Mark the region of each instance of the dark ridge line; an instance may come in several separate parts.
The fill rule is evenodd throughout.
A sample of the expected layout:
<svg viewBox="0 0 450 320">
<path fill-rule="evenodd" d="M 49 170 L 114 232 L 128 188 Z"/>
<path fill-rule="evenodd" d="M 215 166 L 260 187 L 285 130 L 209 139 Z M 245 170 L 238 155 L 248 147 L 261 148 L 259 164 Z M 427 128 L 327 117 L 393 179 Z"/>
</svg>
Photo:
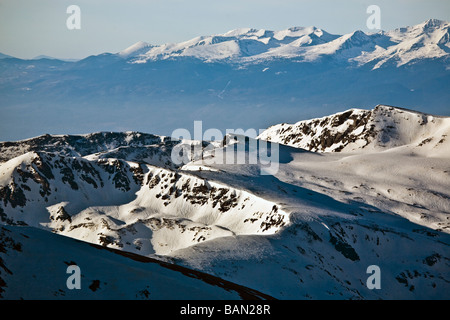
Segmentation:
<svg viewBox="0 0 450 320">
<path fill-rule="evenodd" d="M 173 264 L 133 253 L 102 246 L 97 244 L 87 243 L 91 246 L 100 250 L 106 250 L 111 252 L 139 262 L 148 263 L 155 263 L 163 267 L 174 271 L 179 272 L 188 277 L 201 280 L 208 284 L 220 287 L 228 291 L 235 291 L 244 300 L 276 300 L 274 297 L 258 291 L 223 279 L 206 273 L 184 267 L 179 265 Z"/>
<path fill-rule="evenodd" d="M 392 108 L 403 111 L 414 113 L 428 116 L 432 116 L 438 118 L 449 118 L 448 116 L 444 116 L 427 113 L 424 112 L 411 109 L 400 107 L 384 104 L 377 104 L 374 109 L 367 111 L 371 111 L 375 110 L 375 108 L 379 107 L 383 107 Z"/>
</svg>

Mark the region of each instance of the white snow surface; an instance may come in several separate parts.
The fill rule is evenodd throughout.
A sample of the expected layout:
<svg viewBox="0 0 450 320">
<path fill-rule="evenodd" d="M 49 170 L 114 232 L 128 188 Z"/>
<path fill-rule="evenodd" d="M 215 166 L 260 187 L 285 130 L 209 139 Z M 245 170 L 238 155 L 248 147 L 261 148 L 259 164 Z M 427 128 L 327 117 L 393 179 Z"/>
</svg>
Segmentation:
<svg viewBox="0 0 450 320">
<path fill-rule="evenodd" d="M 0 164 L 0 218 L 2 223 L 17 228 L 27 225 L 106 247 L 173 262 L 220 277 L 281 299 L 393 299 L 448 298 L 449 287 L 450 203 L 449 178 L 450 174 L 449 119 L 379 104 L 374 110 L 352 109 L 327 117 L 271 127 L 256 140 L 239 135 L 227 137 L 223 143 L 212 142 L 213 149 L 183 166 L 168 165 L 165 161 L 154 163 L 155 157 L 140 156 L 156 145 L 164 148 L 172 146 L 158 137 L 135 133 L 117 134 L 96 134 L 88 137 L 47 136 L 21 142 L 2 144 L 2 152 L 11 159 Z M 233 149 L 237 159 L 261 158 L 268 149 L 279 154 L 276 170 L 267 175 L 260 174 L 267 165 L 261 161 L 254 163 L 219 163 L 220 156 Z M 383 290 L 370 290 L 365 286 L 367 266 L 377 264 L 382 270 Z M 107 145 L 125 151 L 109 153 Z M 100 143 L 103 148 L 91 147 Z M 272 140 L 267 147 L 264 140 Z M 250 33 L 242 30 L 235 33 Z"/>
</svg>

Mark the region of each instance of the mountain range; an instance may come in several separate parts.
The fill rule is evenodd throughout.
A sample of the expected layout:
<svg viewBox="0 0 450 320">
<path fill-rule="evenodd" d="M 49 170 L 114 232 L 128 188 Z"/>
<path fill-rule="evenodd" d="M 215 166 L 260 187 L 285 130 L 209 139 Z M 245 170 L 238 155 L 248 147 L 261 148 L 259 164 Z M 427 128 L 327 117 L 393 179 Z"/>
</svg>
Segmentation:
<svg viewBox="0 0 450 320">
<path fill-rule="evenodd" d="M 188 297 L 225 299 L 447 299 L 450 286 L 448 277 L 450 236 L 449 231 L 450 196 L 448 187 L 450 118 L 379 104 L 372 110 L 351 109 L 325 117 L 268 127 L 257 139 L 234 134 L 220 141 L 185 141 L 139 132 L 102 132 L 78 135 L 45 135 L 25 140 L 0 142 L 0 294 L 2 298 L 101 299 L 184 299 Z M 228 150 L 238 158 L 248 159 L 260 153 L 267 139 L 270 150 L 279 152 L 278 170 L 270 175 L 261 174 L 264 162 L 226 163 L 210 160 Z M 171 161 L 172 150 L 179 144 L 201 147 L 189 163 L 176 164 Z M 83 290 L 67 290 L 65 268 L 74 264 L 81 268 Z M 368 278 L 367 267 L 377 264 L 381 271 L 381 289 L 371 289 L 365 284 Z"/>
<path fill-rule="evenodd" d="M 417 60 L 439 58 L 447 56 L 450 51 L 449 32 L 450 23 L 434 19 L 430 19 L 422 23 L 411 27 L 401 28 L 390 31 L 367 34 L 360 30 L 344 35 L 334 35 L 315 27 L 295 27 L 279 31 L 246 28 L 232 30 L 227 33 L 209 36 L 202 36 L 180 43 L 155 46 L 141 41 L 118 53 L 120 57 L 131 59 L 131 63 L 145 63 L 149 61 L 171 59 L 181 57 L 192 57 L 209 62 L 225 60 L 237 63 L 255 63 L 275 59 L 293 59 L 297 62 L 311 62 L 318 61 L 331 57 L 338 61 L 345 61 L 359 66 L 368 64 L 375 70 L 387 63 L 399 66 L 413 62 Z"/>
<path fill-rule="evenodd" d="M 76 61 L 66 61 L 48 58 L 27 60 L 1 56 L 0 62 L 0 140 L 6 141 L 23 139 L 44 134 L 78 134 L 102 131 L 140 131 L 169 136 L 175 128 L 192 129 L 193 121 L 201 119 L 206 127 L 223 130 L 233 128 L 263 128 L 292 119 L 307 119 L 325 116 L 350 108 L 369 109 L 378 104 L 393 105 L 430 113 L 448 116 L 449 50 L 449 22 L 431 19 L 417 25 L 369 34 L 359 31 L 337 36 L 317 27 L 295 27 L 279 31 L 246 28 L 233 30 L 222 34 L 198 37 L 181 43 L 153 45 L 141 41 L 117 53 L 104 53 Z"/>
<path fill-rule="evenodd" d="M 104 53 L 76 61 L 41 56 L 27 60 L 0 54 L 0 299 L 9 299 L 353 299 L 448 299 L 450 290 L 450 185 L 450 130 L 449 87 L 450 22 L 431 19 L 419 24 L 388 31 L 366 33 L 358 30 L 342 36 L 314 27 L 294 27 L 279 31 L 243 28 L 220 34 L 200 36 L 184 42 L 155 45 L 140 41 L 116 53 Z M 255 129 L 259 135 L 227 134 L 212 140 L 201 137 L 172 137 L 178 128 L 191 133 L 196 120 L 202 120 L 202 129 Z M 67 269 L 73 265 L 81 269 L 81 289 L 69 289 Z M 381 289 L 368 286 L 372 266 L 380 269 Z"/>
</svg>

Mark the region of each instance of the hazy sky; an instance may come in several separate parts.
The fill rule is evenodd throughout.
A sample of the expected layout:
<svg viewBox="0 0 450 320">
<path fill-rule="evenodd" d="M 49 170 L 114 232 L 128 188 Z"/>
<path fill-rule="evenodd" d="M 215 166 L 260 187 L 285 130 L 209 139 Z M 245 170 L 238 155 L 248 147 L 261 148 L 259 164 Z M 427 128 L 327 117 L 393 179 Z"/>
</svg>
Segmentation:
<svg viewBox="0 0 450 320">
<path fill-rule="evenodd" d="M 366 21 L 369 16 L 365 11 L 369 5 L 378 5 L 381 10 L 381 28 L 386 31 L 399 27 L 417 24 L 431 18 L 450 21 L 450 0 L 347 0 L 343 1 L 329 0 L 197 0 L 158 0 L 154 1 L 130 0 L 0 0 L 0 52 L 22 58 L 32 58 L 39 55 L 46 55 L 62 58 L 80 58 L 105 52 L 117 52 L 140 40 L 155 44 L 185 41 L 200 35 L 223 33 L 232 29 L 246 27 L 280 30 L 295 26 L 316 26 L 334 34 L 344 34 L 359 29 L 367 32 Z M 66 12 L 67 6 L 74 4 L 81 8 L 81 30 L 69 30 L 66 26 L 66 21 L 69 16 Z"/>
</svg>

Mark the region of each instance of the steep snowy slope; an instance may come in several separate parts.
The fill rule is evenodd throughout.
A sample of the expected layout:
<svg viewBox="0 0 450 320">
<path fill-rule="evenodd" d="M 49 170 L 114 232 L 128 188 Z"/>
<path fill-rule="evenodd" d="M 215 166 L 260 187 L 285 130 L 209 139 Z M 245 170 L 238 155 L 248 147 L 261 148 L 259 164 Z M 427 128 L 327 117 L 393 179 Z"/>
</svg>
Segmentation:
<svg viewBox="0 0 450 320">
<path fill-rule="evenodd" d="M 405 148 L 393 148 L 388 151 L 355 154 L 343 153 L 316 153 L 279 145 L 280 158 L 279 171 L 272 176 L 259 176 L 259 164 L 233 165 L 204 163 L 199 160 L 187 165 L 182 169 L 195 171 L 204 166 L 197 174 L 206 179 L 219 181 L 242 188 L 261 197 L 280 204 L 280 209 L 288 213 L 290 222 L 277 234 L 259 239 L 242 236 L 232 239 L 220 238 L 178 251 L 171 254 L 187 265 L 261 290 L 278 298 L 305 299 L 447 299 L 450 286 L 448 281 L 450 233 L 449 215 L 450 211 L 450 196 L 448 185 L 450 156 L 428 157 L 423 154 L 412 155 Z M 381 271 L 381 290 L 370 290 L 366 285 L 367 275 L 366 270 L 369 265 L 378 265 Z"/>
<path fill-rule="evenodd" d="M 28 227 L 0 226 L 0 299 L 40 299 L 85 299 L 135 299 L 139 300 L 182 299 L 248 299 L 271 299 L 267 295 L 206 274 L 153 259 L 92 245 L 64 237 L 54 235 L 44 231 Z M 80 269 L 80 289 L 69 289 L 66 284 L 73 271 L 67 272 L 69 265 L 77 265 Z"/>
<path fill-rule="evenodd" d="M 26 206 L 27 210 L 21 210 L 22 214 L 13 216 L 14 221 L 37 226 L 51 219 L 47 207 L 53 204 L 65 201 L 61 206 L 70 211 L 77 211 L 89 204 L 94 204 L 98 205 L 119 203 L 133 198 L 133 193 L 137 191 L 143 178 L 143 168 L 138 164 L 115 159 L 102 160 L 90 162 L 82 158 L 67 157 L 53 153 L 40 153 L 30 152 L 1 164 L 0 168 L 2 172 L 0 192 L 3 203 L 4 211 L 15 210 Z M 62 219 L 68 218 L 63 215 Z"/>
<path fill-rule="evenodd" d="M 147 165 L 115 159 L 99 159 L 89 160 L 78 157 L 68 157 L 52 153 L 38 152 L 29 152 L 0 165 L 0 198 L 2 202 L 0 206 L 1 220 L 9 224 L 28 225 L 43 228 L 78 239 L 148 255 L 154 253 L 163 254 L 218 237 L 231 236 L 239 234 L 273 234 L 288 222 L 288 217 L 277 205 L 236 188 L 208 181 L 189 175 Z"/>
<path fill-rule="evenodd" d="M 322 118 L 300 121 L 294 124 L 281 124 L 270 127 L 259 135 L 260 139 L 266 140 L 313 151 L 326 152 L 357 152 L 382 151 L 393 147 L 408 146 L 411 152 L 420 152 L 425 153 L 429 156 L 449 155 L 450 143 L 447 138 L 450 134 L 450 118 L 430 115 L 414 111 L 382 105 L 378 105 L 372 110 L 353 109 Z"/>
</svg>

